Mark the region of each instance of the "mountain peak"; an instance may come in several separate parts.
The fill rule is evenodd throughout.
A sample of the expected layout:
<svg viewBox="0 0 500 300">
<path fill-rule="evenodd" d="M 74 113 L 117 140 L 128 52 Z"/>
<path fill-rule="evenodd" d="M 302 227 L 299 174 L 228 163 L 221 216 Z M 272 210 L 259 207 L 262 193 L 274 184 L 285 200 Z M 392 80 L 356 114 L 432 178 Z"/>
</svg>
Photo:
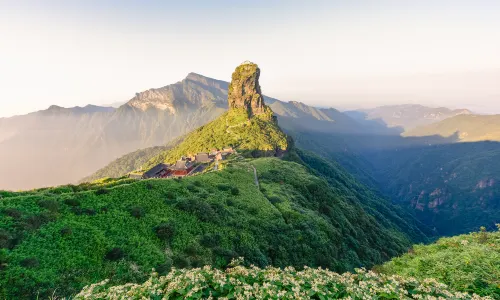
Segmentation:
<svg viewBox="0 0 500 300">
<path fill-rule="evenodd" d="M 239 108 L 243 108 L 248 112 L 249 116 L 261 114 L 266 111 L 266 107 L 264 103 L 263 97 L 259 83 L 260 70 L 257 64 L 247 61 L 245 61 L 236 68 L 232 75 L 232 80 L 229 86 L 228 97 L 229 109 Z"/>
<path fill-rule="evenodd" d="M 204 81 L 209 78 L 198 73 L 190 72 L 186 77 L 185 79 L 195 81 Z"/>
</svg>

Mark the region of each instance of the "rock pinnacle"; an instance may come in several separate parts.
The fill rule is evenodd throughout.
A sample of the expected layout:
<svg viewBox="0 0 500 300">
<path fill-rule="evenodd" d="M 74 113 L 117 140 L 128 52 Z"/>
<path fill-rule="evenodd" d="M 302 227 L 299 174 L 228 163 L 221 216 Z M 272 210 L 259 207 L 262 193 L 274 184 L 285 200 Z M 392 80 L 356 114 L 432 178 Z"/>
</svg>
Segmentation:
<svg viewBox="0 0 500 300">
<path fill-rule="evenodd" d="M 232 80 L 229 86 L 228 99 L 229 107 L 230 109 L 239 108 L 245 108 L 250 116 L 261 114 L 266 111 L 266 107 L 264 103 L 259 82 L 260 70 L 256 64 L 248 61 L 245 62 L 238 66 L 232 74 Z"/>
</svg>

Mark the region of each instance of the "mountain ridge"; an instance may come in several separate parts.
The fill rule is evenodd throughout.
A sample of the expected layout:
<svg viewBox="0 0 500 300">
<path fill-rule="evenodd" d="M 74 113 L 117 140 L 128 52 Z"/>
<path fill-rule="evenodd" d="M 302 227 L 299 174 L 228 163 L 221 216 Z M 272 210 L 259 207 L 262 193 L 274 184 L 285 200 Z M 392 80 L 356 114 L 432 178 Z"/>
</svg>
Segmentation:
<svg viewBox="0 0 500 300">
<path fill-rule="evenodd" d="M 446 137 L 457 135 L 457 142 L 474 142 L 490 140 L 491 141 L 500 141 L 500 115 L 480 115 L 470 114 L 468 115 L 458 115 L 454 117 L 446 119 L 436 123 L 418 127 L 403 134 L 405 136 L 409 137 L 413 136 L 417 137 L 435 135 Z"/>
<path fill-rule="evenodd" d="M 401 105 L 387 105 L 369 109 L 362 109 L 354 111 L 347 111 L 346 113 L 352 117 L 356 117 L 360 120 L 375 120 L 389 127 L 401 128 L 402 132 L 407 131 L 416 127 L 423 125 L 431 124 L 460 114 L 473 114 L 469 109 L 452 109 L 444 107 L 432 107 L 415 104 L 403 104 Z M 360 116 L 355 114 L 360 112 L 365 115 Z"/>
<path fill-rule="evenodd" d="M 26 298 L 56 296 L 72 296 L 85 285 L 111 277 L 114 283 L 137 282 L 145 280 L 153 267 L 164 275 L 174 268 L 198 268 L 207 264 L 221 269 L 230 266 L 231 260 L 240 256 L 256 266 L 322 267 L 346 272 L 360 266 L 372 266 L 404 252 L 414 242 L 427 242 L 426 228 L 385 199 L 379 197 L 338 166 L 297 148 L 281 129 L 271 109 L 263 103 L 255 68 L 249 73 L 236 69 L 232 88 L 246 93 L 231 95 L 234 101 L 229 110 L 211 122 L 186 135 L 179 144 L 158 154 L 156 161 L 147 162 L 150 166 L 158 162 L 172 162 L 180 157 L 216 147 L 233 146 L 237 151 L 220 162 L 219 168 L 209 168 L 203 173 L 176 179 L 104 179 L 97 182 L 20 192 L 1 192 L 0 213 L 3 217 L 0 226 L 0 273 L 0 298 Z"/>
</svg>

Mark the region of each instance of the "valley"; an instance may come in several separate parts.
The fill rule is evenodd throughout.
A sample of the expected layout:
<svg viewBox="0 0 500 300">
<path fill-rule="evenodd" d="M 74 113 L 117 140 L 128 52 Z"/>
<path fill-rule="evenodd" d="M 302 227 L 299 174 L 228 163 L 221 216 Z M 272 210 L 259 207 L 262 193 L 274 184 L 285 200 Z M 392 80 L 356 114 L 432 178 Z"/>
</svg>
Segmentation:
<svg viewBox="0 0 500 300">
<path fill-rule="evenodd" d="M 246 272 L 245 266 L 258 273 L 279 272 L 281 277 L 294 276 L 307 277 L 310 271 L 335 279 L 319 295 L 353 296 L 352 288 L 343 281 L 373 284 L 380 295 L 393 284 L 389 276 L 400 275 L 398 285 L 405 287 L 393 297 L 410 292 L 423 295 L 464 297 L 498 296 L 495 278 L 481 279 L 477 269 L 469 276 L 478 284 L 465 285 L 461 276 L 448 278 L 437 270 L 425 273 L 449 285 L 426 280 L 424 274 L 411 279 L 420 270 L 409 260 L 413 254 L 426 255 L 418 244 L 431 242 L 444 235 L 453 235 L 481 230 L 491 244 L 486 250 L 473 234 L 467 241 L 496 257 L 499 250 L 495 229 L 499 215 L 495 157 L 499 154 L 496 142 L 461 143 L 440 134 L 425 136 L 404 136 L 381 124 L 371 126 L 373 120 L 359 121 L 335 109 L 318 109 L 296 102 L 284 102 L 262 96 L 259 81 L 260 69 L 254 63 L 246 62 L 235 69 L 232 83 L 225 88 L 222 82 L 191 74 L 187 86 L 196 87 L 200 95 L 227 94 L 226 109 L 211 112 L 214 119 L 184 135 L 180 134 L 163 145 L 135 151 L 125 155 L 78 184 L 13 192 L 0 190 L 0 247 L 0 296 L 7 298 L 29 298 L 54 295 L 97 298 L 114 296 L 116 288 L 110 287 L 130 283 L 118 289 L 139 295 L 139 284 L 153 280 L 161 285 L 191 272 L 207 272 L 202 276 L 213 276 L 221 269 Z M 178 112 L 171 103 L 162 101 L 176 86 L 160 91 L 150 91 L 138 96 L 123 108 L 98 113 L 114 114 L 121 110 L 159 110 L 171 115 Z M 203 160 L 208 166 L 195 176 L 190 176 L 189 165 Z M 217 158 L 214 149 L 234 149 L 238 154 Z M 200 297 L 206 293 L 229 293 L 216 287 L 200 287 Z M 179 161 L 186 169 L 182 176 L 177 176 Z M 244 267 L 233 264 L 244 257 Z M 432 293 L 426 292 L 427 286 L 435 286 Z M 295 296 L 313 295 L 308 291 Z M 63 110 L 71 116 L 77 112 Z M 185 295 L 179 290 L 172 295 Z M 374 270 L 367 273 L 362 267 Z M 189 83 L 195 77 L 198 83 Z M 497 272 L 493 263 L 491 272 Z M 409 266 L 401 267 L 403 261 Z"/>
<path fill-rule="evenodd" d="M 7 0 L 0 3 L 0 300 L 333 300 L 500 300 L 500 38 L 500 1 L 169 1 Z"/>
</svg>

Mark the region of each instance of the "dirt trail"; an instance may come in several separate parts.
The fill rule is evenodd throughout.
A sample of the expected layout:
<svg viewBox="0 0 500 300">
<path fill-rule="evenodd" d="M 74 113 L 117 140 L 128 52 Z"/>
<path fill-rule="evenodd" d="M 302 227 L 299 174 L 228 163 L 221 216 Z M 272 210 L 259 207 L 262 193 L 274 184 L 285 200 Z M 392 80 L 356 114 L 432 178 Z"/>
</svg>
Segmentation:
<svg viewBox="0 0 500 300">
<path fill-rule="evenodd" d="M 254 173 L 254 177 L 255 183 L 258 188 L 260 188 L 256 169 L 253 165 L 251 165 L 253 169 Z"/>
</svg>

